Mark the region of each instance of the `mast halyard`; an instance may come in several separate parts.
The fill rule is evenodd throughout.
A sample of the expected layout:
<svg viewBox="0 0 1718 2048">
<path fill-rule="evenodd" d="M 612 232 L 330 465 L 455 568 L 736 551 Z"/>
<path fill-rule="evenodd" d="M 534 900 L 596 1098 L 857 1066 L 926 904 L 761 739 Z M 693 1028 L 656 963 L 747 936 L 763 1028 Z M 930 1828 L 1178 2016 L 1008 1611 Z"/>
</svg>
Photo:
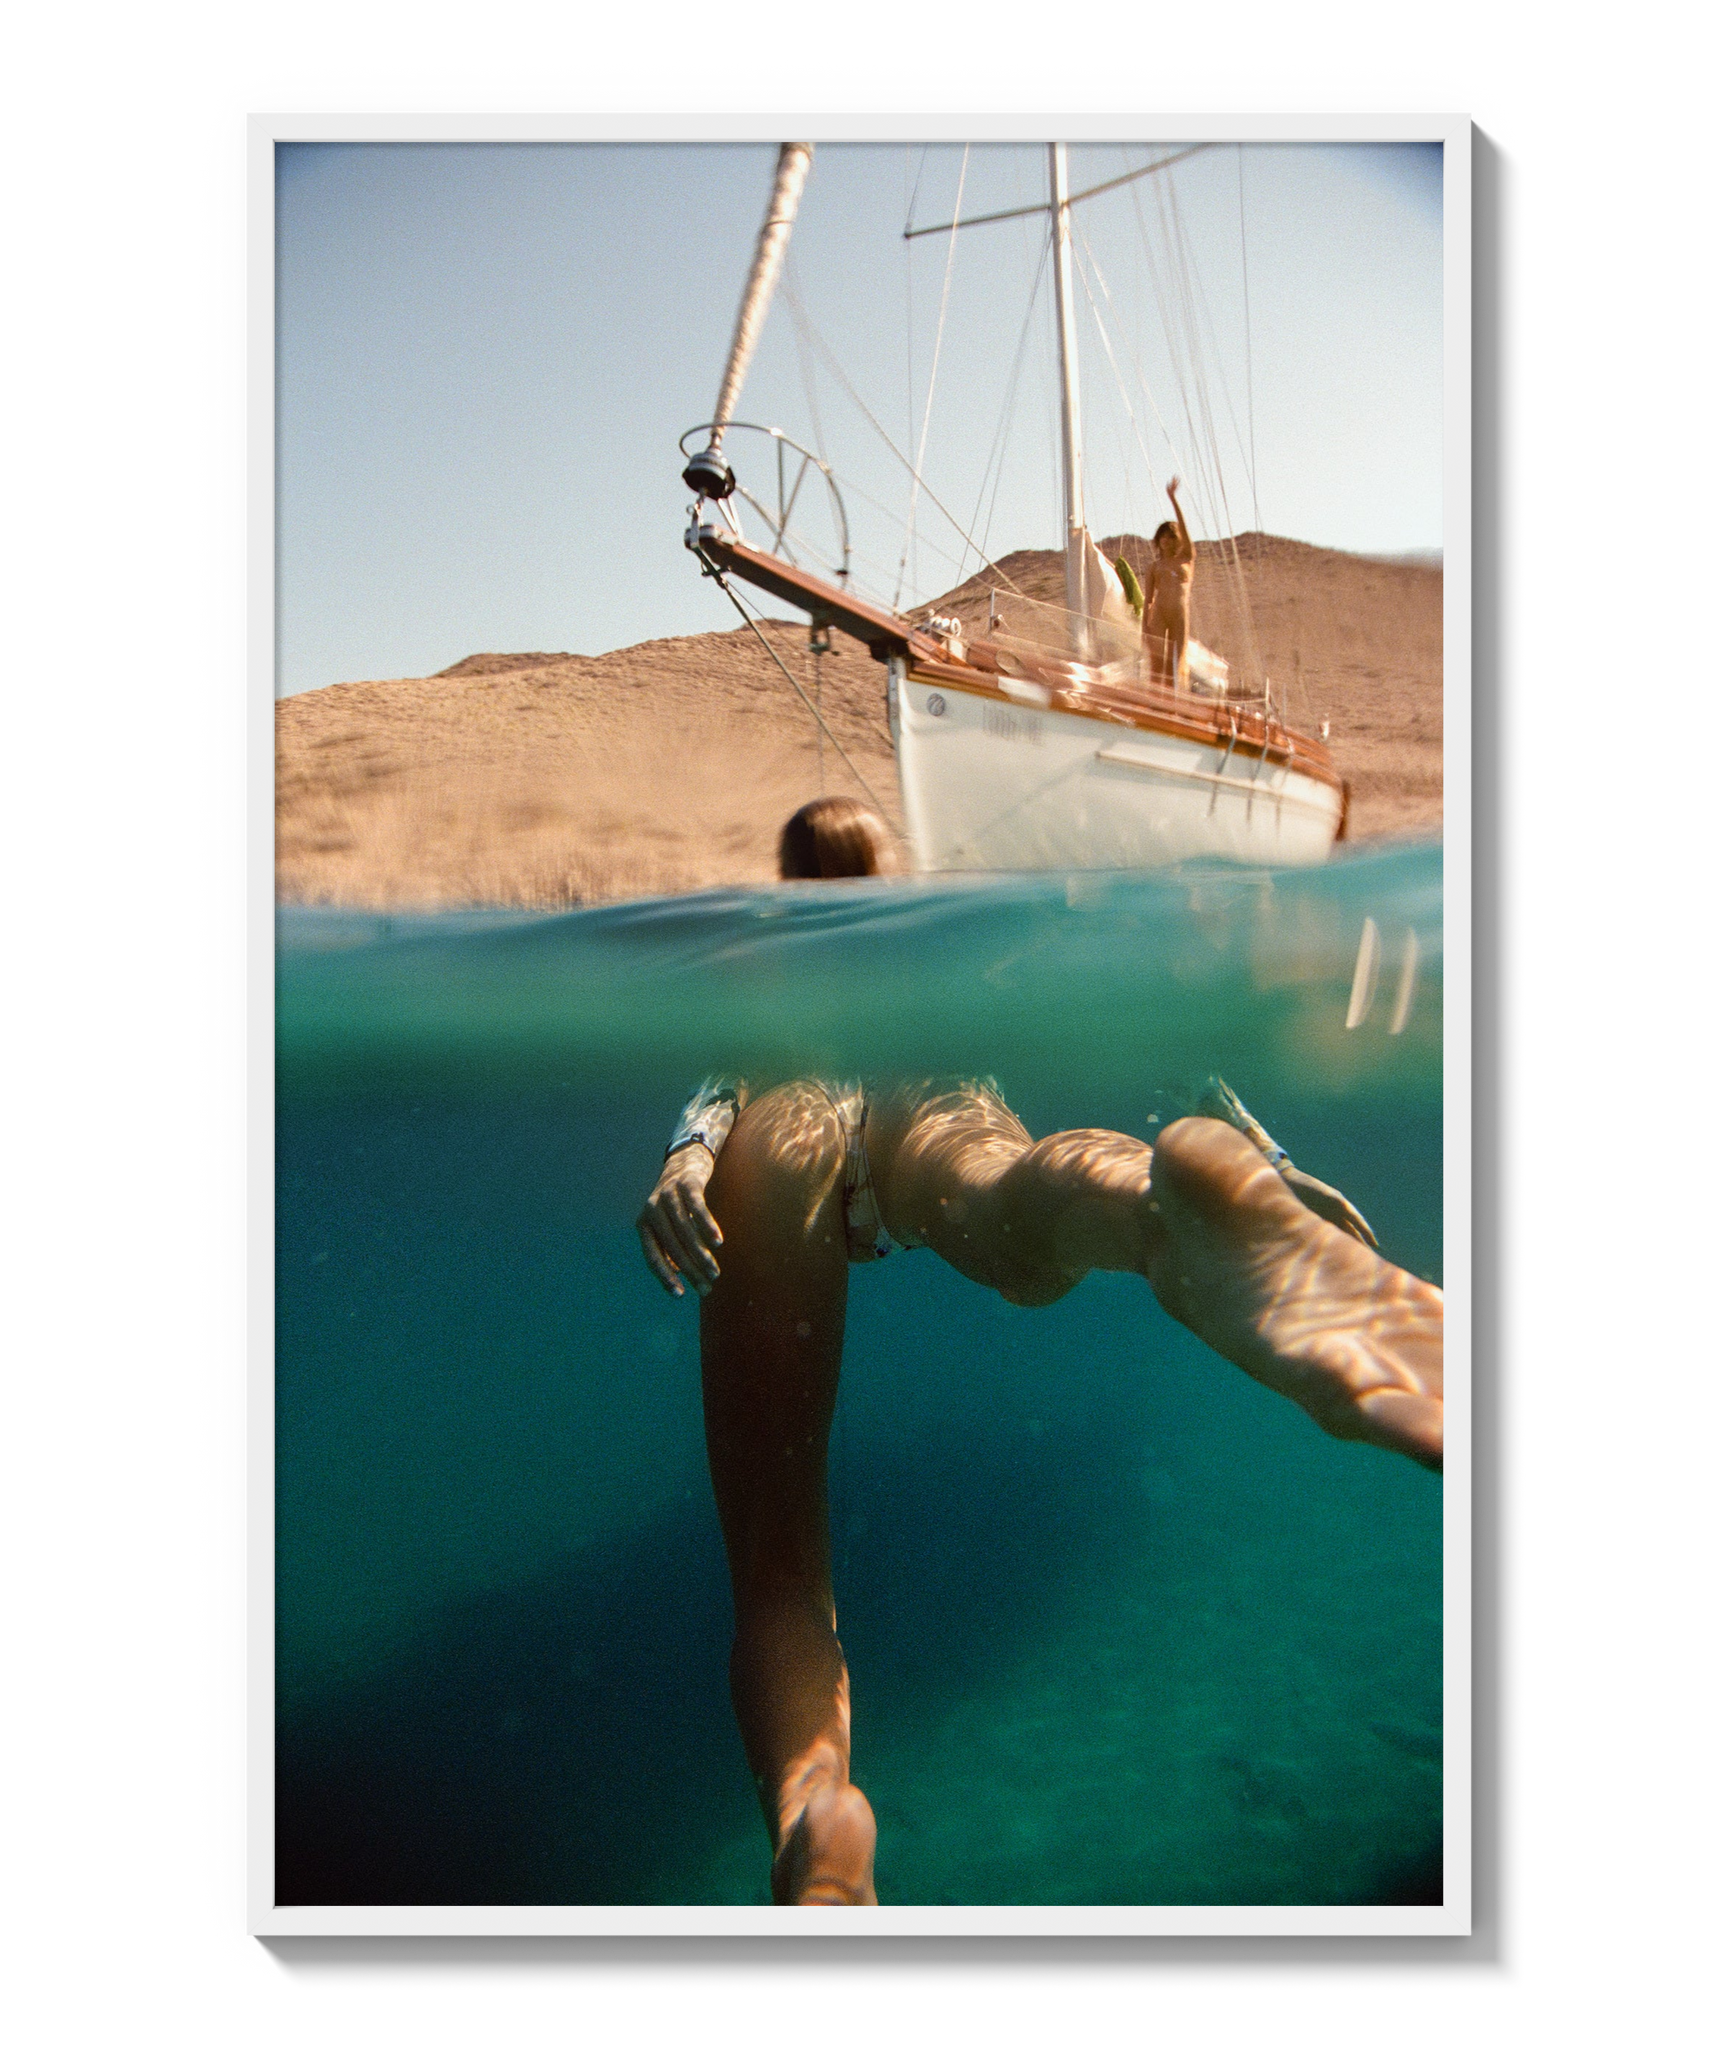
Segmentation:
<svg viewBox="0 0 1718 2048">
<path fill-rule="evenodd" d="M 1054 274 L 1061 387 L 1062 471 L 1065 520 L 1065 565 L 1067 608 L 1075 621 L 1074 630 L 1083 643 L 1090 608 L 1087 602 L 1077 348 L 1071 287 L 1070 212 L 1065 144 L 1049 145 Z"/>
</svg>

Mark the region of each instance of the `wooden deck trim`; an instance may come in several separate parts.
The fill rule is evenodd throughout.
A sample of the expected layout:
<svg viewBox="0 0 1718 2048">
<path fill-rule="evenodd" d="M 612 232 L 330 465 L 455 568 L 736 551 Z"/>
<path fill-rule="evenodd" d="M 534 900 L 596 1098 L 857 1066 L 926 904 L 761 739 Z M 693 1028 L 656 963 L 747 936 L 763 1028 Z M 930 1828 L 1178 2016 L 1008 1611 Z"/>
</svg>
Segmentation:
<svg viewBox="0 0 1718 2048">
<path fill-rule="evenodd" d="M 953 661 L 941 639 L 925 634 L 899 615 L 840 590 L 779 557 L 764 554 L 705 527 L 687 538 L 707 560 L 862 641 L 879 660 L 903 656 L 913 677 L 1020 708 L 1019 701 L 1002 686 L 1007 681 L 1024 682 L 1049 691 L 1049 708 L 1108 727 L 1150 731 L 1223 749 L 1253 760 L 1264 754 L 1340 791 L 1344 784 L 1325 745 L 1243 705 L 1212 699 L 1198 702 L 1164 692 L 1082 680 L 1078 664 L 1048 656 L 1036 664 L 1012 647 L 1003 650 L 980 638 L 968 643 L 977 661 Z M 1003 659 L 1021 673 L 1003 671 Z"/>
<path fill-rule="evenodd" d="M 1247 713 L 1237 706 L 1201 713 L 1158 702 L 1141 702 L 1124 693 L 1099 686 L 1076 688 L 1051 683 L 1048 709 L 1089 720 L 1108 729 L 1151 731 L 1217 748 L 1228 748 L 1234 721 L 1234 756 L 1256 759 L 1263 754 L 1339 791 L 1343 781 L 1322 744 L 1258 713 Z M 1025 707 L 1000 687 L 1002 680 L 964 665 L 919 658 L 909 660 L 908 677 L 993 700 L 1017 711 Z"/>
</svg>

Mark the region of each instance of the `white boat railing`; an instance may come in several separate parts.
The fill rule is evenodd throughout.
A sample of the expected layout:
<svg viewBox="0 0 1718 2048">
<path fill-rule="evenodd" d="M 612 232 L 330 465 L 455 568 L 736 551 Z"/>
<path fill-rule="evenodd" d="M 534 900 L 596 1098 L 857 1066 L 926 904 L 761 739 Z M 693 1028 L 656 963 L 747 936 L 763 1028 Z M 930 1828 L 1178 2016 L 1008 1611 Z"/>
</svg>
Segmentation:
<svg viewBox="0 0 1718 2048">
<path fill-rule="evenodd" d="M 1006 650 L 1010 645 L 1082 668 L 1104 683 L 1158 689 L 1138 621 L 1123 623 L 1109 617 L 1085 618 L 1061 606 L 1010 591 L 991 589 L 986 617 L 969 629 Z M 1262 702 L 1268 700 L 1269 688 L 1251 690 L 1232 674 L 1227 663 L 1197 642 L 1189 643 L 1189 694 L 1228 701 Z"/>
<path fill-rule="evenodd" d="M 808 556 L 813 565 L 845 587 L 851 571 L 851 543 L 844 501 L 830 464 L 774 426 L 729 420 L 723 434 L 754 434 L 773 444 L 774 508 L 736 476 L 731 481 L 731 497 L 699 500 L 700 507 L 716 514 L 742 545 L 747 542 L 731 498 L 742 497 L 762 521 L 769 534 L 769 552 L 801 567 L 800 555 Z M 804 523 L 794 525 L 810 473 L 818 473 L 825 489 L 821 494 L 829 529 L 821 535 Z M 680 452 L 688 455 L 687 442 L 712 431 L 712 423 L 703 423 L 680 436 Z"/>
</svg>

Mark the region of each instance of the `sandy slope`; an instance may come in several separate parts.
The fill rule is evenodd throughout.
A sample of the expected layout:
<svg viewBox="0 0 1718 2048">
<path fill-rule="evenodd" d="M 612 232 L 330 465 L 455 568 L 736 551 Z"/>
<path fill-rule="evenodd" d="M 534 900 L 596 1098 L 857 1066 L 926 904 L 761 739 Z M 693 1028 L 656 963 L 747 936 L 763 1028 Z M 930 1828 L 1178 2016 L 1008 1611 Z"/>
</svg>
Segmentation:
<svg viewBox="0 0 1718 2048">
<path fill-rule="evenodd" d="M 741 629 L 655 641 L 592 658 L 549 653 L 473 656 L 435 677 L 343 684 L 285 699 L 277 707 L 277 881 L 281 900 L 378 907 L 459 903 L 563 904 L 769 879 L 781 820 L 820 788 L 817 726 L 748 631 Z M 1336 763 L 1353 784 L 1353 834 L 1438 833 L 1442 806 L 1442 573 L 1435 567 L 1372 561 L 1267 536 L 1239 538 L 1251 605 L 1251 639 L 1220 544 L 1201 545 L 1194 631 L 1241 669 L 1260 659 L 1298 726 L 1329 718 Z M 894 823 L 900 813 L 884 706 L 885 670 L 856 645 L 840 639 L 823 664 L 823 715 Z M 931 607 L 982 621 L 992 585 L 1056 601 L 1062 580 L 1059 555 L 1020 552 Z M 816 687 L 803 621 L 770 626 L 769 639 L 808 693 Z M 852 773 L 826 744 L 822 788 L 857 791 Z M 1146 545 L 1131 536 L 1103 545 L 1142 563 Z"/>
</svg>

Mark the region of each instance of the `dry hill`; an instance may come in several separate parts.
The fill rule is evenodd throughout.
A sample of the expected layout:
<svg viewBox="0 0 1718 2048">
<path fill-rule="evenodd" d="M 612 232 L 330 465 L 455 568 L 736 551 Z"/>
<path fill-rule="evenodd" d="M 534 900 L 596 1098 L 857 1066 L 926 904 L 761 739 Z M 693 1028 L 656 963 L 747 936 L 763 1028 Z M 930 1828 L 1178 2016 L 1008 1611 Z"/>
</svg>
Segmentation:
<svg viewBox="0 0 1718 2048">
<path fill-rule="evenodd" d="M 277 707 L 277 887 L 282 901 L 385 907 L 476 903 L 558 905 L 769 879 L 781 820 L 820 788 L 817 726 L 751 634 L 744 629 L 656 641 L 594 657 L 550 653 L 474 655 L 434 677 L 337 685 L 282 700 Z M 1223 543 L 1200 544 L 1194 631 L 1245 673 L 1259 660 L 1299 726 L 1329 718 L 1331 749 L 1353 786 L 1353 834 L 1436 833 L 1442 824 L 1442 572 L 1434 566 L 1369 560 L 1264 535 L 1235 542 L 1246 572 L 1251 635 Z M 883 667 L 840 637 L 822 665 L 823 716 L 894 823 L 900 815 L 885 714 Z M 1022 550 L 929 607 L 982 625 L 993 589 L 1058 600 L 1061 556 Z M 818 687 L 802 621 L 768 625 L 769 640 L 809 695 Z M 825 742 L 821 787 L 856 792 L 853 774 Z M 1147 543 L 1127 535 L 1103 546 L 1142 565 Z"/>
</svg>

